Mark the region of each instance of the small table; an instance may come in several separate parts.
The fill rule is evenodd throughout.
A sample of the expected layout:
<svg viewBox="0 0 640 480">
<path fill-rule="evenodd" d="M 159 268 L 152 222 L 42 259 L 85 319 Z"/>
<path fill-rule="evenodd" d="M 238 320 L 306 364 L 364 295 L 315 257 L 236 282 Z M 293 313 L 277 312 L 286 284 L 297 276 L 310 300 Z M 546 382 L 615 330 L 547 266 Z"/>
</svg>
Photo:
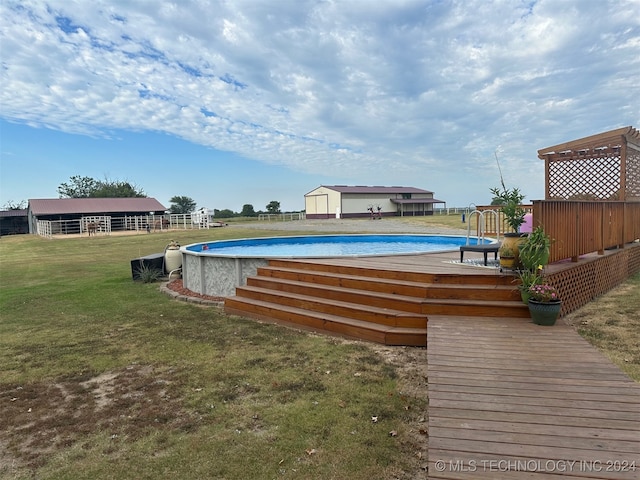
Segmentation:
<svg viewBox="0 0 640 480">
<path fill-rule="evenodd" d="M 497 260 L 497 256 L 500 245 L 499 243 L 492 243 L 490 244 L 468 245 L 460 246 L 460 262 L 463 263 L 464 252 L 478 252 L 483 253 L 484 261 L 484 265 L 487 266 L 487 256 L 489 252 L 494 252 L 494 259 Z"/>
</svg>

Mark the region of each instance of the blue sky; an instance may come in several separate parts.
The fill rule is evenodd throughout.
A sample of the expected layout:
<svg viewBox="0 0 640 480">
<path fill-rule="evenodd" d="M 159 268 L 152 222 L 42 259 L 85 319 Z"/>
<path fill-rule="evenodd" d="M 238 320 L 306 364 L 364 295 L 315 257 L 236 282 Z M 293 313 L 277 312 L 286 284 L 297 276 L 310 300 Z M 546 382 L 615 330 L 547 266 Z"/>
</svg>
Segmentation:
<svg viewBox="0 0 640 480">
<path fill-rule="evenodd" d="M 240 211 L 245 203 L 260 211 L 272 200 L 280 201 L 283 211 L 304 209 L 304 194 L 323 184 L 410 186 L 431 190 L 451 207 L 490 202 L 489 188 L 499 185 L 496 151 L 508 187 L 518 186 L 530 201 L 544 197 L 544 163 L 536 157 L 538 149 L 620 127 L 640 124 L 640 0 L 543 0 L 537 1 L 429 0 L 184 0 L 177 2 L 121 0 L 1 0 L 0 13 L 0 206 L 33 198 L 57 198 L 57 187 L 74 175 L 131 182 L 168 207 L 172 195 L 190 196 L 201 207 Z"/>
</svg>

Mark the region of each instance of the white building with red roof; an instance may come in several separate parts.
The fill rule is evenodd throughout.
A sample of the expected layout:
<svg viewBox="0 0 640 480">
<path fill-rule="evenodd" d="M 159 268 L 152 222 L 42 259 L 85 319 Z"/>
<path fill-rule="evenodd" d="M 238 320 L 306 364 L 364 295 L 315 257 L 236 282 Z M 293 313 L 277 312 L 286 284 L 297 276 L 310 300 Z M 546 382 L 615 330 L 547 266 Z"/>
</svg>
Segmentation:
<svg viewBox="0 0 640 480">
<path fill-rule="evenodd" d="M 344 218 L 370 217 L 377 218 L 383 216 L 424 216 L 433 214 L 435 204 L 447 205 L 445 201 L 434 198 L 434 192 L 413 187 L 391 186 L 371 186 L 323 185 L 305 194 L 305 202 L 306 218 L 310 219 L 343 217 Z"/>
</svg>

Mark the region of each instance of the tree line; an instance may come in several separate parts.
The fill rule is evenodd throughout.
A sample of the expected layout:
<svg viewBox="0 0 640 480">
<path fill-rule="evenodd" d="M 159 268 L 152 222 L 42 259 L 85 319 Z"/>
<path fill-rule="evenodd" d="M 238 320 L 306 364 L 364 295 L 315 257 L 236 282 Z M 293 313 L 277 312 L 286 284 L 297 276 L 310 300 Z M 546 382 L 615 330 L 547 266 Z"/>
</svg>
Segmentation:
<svg viewBox="0 0 640 480">
<path fill-rule="evenodd" d="M 77 175 L 70 177 L 70 181 L 60 184 L 57 190 L 60 198 L 143 198 L 147 197 L 143 189 L 128 181 L 112 180 L 108 179 L 98 180 L 90 177 Z M 266 211 L 255 211 L 253 205 L 249 204 L 244 205 L 241 212 L 236 213 L 228 209 L 214 209 L 214 217 L 219 218 L 248 217 L 255 217 L 263 213 L 276 214 L 281 213 L 280 202 L 273 200 L 265 206 Z M 169 214 L 190 214 L 196 211 L 197 204 L 190 196 L 173 196 L 170 200 Z"/>
</svg>

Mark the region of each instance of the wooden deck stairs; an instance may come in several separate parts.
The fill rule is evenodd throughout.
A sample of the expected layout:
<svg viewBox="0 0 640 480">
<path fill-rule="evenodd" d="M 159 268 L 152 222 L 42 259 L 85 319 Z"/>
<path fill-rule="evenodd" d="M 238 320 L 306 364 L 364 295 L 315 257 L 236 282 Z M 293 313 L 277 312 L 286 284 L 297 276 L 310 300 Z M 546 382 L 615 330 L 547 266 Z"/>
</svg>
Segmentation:
<svg viewBox="0 0 640 480">
<path fill-rule="evenodd" d="M 236 295 L 225 300 L 224 307 L 226 313 L 267 321 L 273 321 L 306 329 L 366 340 L 389 345 L 426 346 L 428 318 L 433 315 L 512 317 L 528 317 L 529 313 L 509 277 L 493 273 L 470 275 L 416 272 L 376 267 L 371 261 L 355 266 L 336 263 L 299 260 L 279 259 L 270 261 L 268 266 L 259 268 L 256 275 L 247 279 L 247 285 L 236 288 Z"/>
</svg>

